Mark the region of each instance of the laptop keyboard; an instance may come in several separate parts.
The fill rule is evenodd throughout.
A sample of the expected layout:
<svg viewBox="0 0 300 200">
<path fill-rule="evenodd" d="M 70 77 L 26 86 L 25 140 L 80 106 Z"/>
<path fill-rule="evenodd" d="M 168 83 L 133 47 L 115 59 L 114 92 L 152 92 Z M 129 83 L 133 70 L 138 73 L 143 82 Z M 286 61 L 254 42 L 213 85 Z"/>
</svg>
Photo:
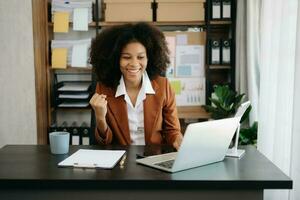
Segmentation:
<svg viewBox="0 0 300 200">
<path fill-rule="evenodd" d="M 162 167 L 171 169 L 173 165 L 175 160 L 167 160 L 169 161 L 158 162 L 160 163 L 156 163 L 153 165 L 161 166 Z"/>
</svg>

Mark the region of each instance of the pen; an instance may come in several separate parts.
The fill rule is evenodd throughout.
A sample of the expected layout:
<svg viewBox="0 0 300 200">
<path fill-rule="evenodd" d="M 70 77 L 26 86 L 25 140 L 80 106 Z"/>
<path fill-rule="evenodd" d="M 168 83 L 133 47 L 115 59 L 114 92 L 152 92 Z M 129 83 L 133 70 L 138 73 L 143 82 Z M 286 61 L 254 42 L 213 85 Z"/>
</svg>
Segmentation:
<svg viewBox="0 0 300 200">
<path fill-rule="evenodd" d="M 136 159 L 139 159 L 147 157 L 145 156 L 140 154 L 136 154 Z"/>
<path fill-rule="evenodd" d="M 123 167 L 126 160 L 126 155 L 125 153 L 121 160 L 119 164 L 120 164 L 120 167 Z"/>
</svg>

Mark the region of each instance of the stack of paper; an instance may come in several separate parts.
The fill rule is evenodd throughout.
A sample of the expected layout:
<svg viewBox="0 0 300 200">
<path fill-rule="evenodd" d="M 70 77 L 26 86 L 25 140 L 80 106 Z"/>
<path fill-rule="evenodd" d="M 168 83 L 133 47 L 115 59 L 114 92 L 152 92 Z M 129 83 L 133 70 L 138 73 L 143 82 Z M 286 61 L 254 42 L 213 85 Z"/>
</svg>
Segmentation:
<svg viewBox="0 0 300 200">
<path fill-rule="evenodd" d="M 52 20 L 54 23 L 54 13 L 58 12 L 69 13 L 69 21 L 72 22 L 73 22 L 74 10 L 78 9 L 82 9 L 86 8 L 88 12 L 88 21 L 89 23 L 92 22 L 92 0 L 52 0 L 52 7 L 51 12 L 52 16 Z"/>
<path fill-rule="evenodd" d="M 58 94 L 59 103 L 58 107 L 87 107 L 89 104 L 89 91 L 91 84 L 90 82 L 64 82 L 62 87 L 58 88 L 57 92 L 58 90 L 59 96 Z"/>
<path fill-rule="evenodd" d="M 77 40 L 52 40 L 51 46 L 52 52 L 52 67 L 55 68 L 65 68 L 68 67 L 64 65 L 66 65 L 74 67 L 85 67 L 89 66 L 88 61 L 88 50 L 91 44 L 91 38 L 87 39 Z"/>
<path fill-rule="evenodd" d="M 87 82 L 65 82 L 63 86 L 58 89 L 58 91 L 62 91 L 77 92 L 81 92 L 88 91 L 89 87 L 90 87 L 91 83 Z"/>
</svg>

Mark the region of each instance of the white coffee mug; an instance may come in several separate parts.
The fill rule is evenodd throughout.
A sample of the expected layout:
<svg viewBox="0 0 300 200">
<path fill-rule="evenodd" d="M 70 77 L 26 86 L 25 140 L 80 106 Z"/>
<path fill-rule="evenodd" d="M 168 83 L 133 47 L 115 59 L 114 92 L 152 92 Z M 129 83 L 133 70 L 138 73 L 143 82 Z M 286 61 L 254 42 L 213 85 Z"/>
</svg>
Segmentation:
<svg viewBox="0 0 300 200">
<path fill-rule="evenodd" d="M 54 154 L 67 154 L 69 150 L 70 133 L 68 132 L 63 132 L 55 131 L 57 132 L 53 132 L 49 133 L 49 137 L 51 153 Z"/>
</svg>

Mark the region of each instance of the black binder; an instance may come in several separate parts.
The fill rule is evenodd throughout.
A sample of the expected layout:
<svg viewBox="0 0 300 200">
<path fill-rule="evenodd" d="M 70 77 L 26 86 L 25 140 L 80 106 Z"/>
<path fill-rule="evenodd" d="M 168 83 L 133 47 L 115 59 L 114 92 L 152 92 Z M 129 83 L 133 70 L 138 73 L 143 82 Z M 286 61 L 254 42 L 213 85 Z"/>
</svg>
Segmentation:
<svg viewBox="0 0 300 200">
<path fill-rule="evenodd" d="M 70 128 L 71 138 L 71 144 L 74 145 L 80 145 L 81 143 L 80 133 L 79 128 L 77 125 L 77 123 L 78 122 L 74 121 L 71 126 Z"/>
<path fill-rule="evenodd" d="M 229 39 L 224 39 L 226 40 L 222 40 L 222 64 L 230 64 L 231 62 L 231 40 Z"/>
<path fill-rule="evenodd" d="M 231 10 L 232 6 L 232 0 L 222 0 L 222 13 L 221 11 L 222 15 L 222 19 L 231 19 L 231 14 L 232 10 L 231 12 L 232 8 Z"/>
<path fill-rule="evenodd" d="M 221 0 L 212 0 L 211 3 L 211 19 L 213 20 L 217 20 L 221 19 Z"/>
<path fill-rule="evenodd" d="M 91 134 L 91 128 L 89 127 L 88 126 L 86 122 L 83 122 L 80 127 L 80 131 L 81 139 L 82 143 L 80 144 L 85 145 L 90 145 L 91 141 L 90 134 L 91 136 L 90 132 Z"/>
<path fill-rule="evenodd" d="M 220 64 L 221 62 L 221 49 L 220 40 L 216 39 L 211 39 L 209 43 L 210 47 L 209 45 L 209 50 L 210 52 L 209 51 L 210 64 Z"/>
</svg>

